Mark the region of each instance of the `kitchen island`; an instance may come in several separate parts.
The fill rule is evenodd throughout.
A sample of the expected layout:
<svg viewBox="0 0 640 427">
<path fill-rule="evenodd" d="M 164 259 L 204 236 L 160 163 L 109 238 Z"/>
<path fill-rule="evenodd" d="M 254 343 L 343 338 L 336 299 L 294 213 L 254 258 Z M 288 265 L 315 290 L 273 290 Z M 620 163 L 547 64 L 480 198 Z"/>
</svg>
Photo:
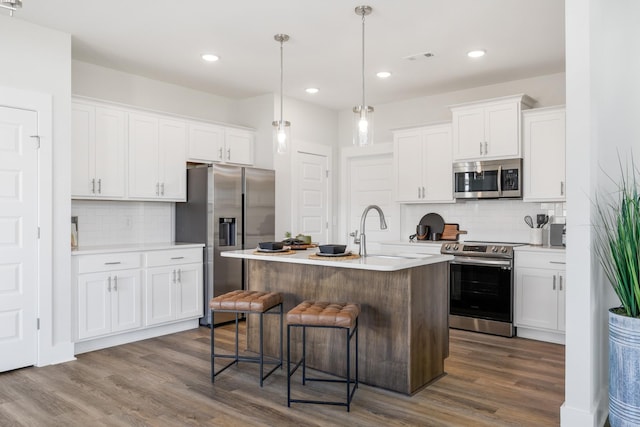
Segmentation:
<svg viewBox="0 0 640 427">
<path fill-rule="evenodd" d="M 361 304 L 361 313 L 359 319 L 359 377 L 363 383 L 411 395 L 444 374 L 444 360 L 448 355 L 448 261 L 453 257 L 445 255 L 412 254 L 376 255 L 353 259 L 321 258 L 315 257 L 316 249 L 279 254 L 264 254 L 251 250 L 222 252 L 222 256 L 248 259 L 248 290 L 282 292 L 285 313 L 304 300 L 351 302 Z M 319 370 L 344 375 L 344 337 L 327 330 L 309 330 L 307 334 L 307 365 Z M 278 340 L 276 316 L 265 316 L 265 352 L 274 356 L 277 352 Z M 259 340 L 257 321 L 249 317 L 247 327 L 247 342 L 249 350 L 256 351 Z M 300 337 L 292 336 L 292 357 L 297 361 Z"/>
</svg>

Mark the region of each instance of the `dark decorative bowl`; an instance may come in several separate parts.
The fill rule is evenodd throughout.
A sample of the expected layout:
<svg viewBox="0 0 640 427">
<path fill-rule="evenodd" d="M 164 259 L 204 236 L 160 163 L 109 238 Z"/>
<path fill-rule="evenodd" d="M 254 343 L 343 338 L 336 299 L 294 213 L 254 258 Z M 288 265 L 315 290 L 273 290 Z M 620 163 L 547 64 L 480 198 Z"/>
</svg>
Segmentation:
<svg viewBox="0 0 640 427">
<path fill-rule="evenodd" d="M 320 244 L 319 249 L 321 253 L 332 254 L 337 254 L 344 253 L 346 249 L 346 245 L 329 244 L 327 245 L 321 245 Z"/>
<path fill-rule="evenodd" d="M 265 250 L 279 250 L 283 248 L 284 244 L 281 242 L 260 242 L 259 244 L 259 248 Z"/>
</svg>

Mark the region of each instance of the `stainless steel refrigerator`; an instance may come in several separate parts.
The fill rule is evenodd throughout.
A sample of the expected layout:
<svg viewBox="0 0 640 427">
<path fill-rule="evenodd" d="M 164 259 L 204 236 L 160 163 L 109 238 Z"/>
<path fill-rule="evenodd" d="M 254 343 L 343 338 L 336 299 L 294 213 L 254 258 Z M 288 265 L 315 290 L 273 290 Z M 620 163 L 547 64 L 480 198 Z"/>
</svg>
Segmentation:
<svg viewBox="0 0 640 427">
<path fill-rule="evenodd" d="M 176 203 L 175 226 L 175 242 L 204 243 L 204 316 L 200 323 L 204 325 L 211 325 L 211 318 L 208 303 L 211 298 L 233 290 L 246 288 L 245 260 L 221 257 L 220 253 L 224 251 L 255 248 L 262 241 L 273 241 L 275 237 L 275 172 L 271 170 L 215 164 L 194 167 L 187 170 L 187 202 Z M 216 325 L 234 319 L 233 314 L 222 313 L 215 316 Z"/>
</svg>

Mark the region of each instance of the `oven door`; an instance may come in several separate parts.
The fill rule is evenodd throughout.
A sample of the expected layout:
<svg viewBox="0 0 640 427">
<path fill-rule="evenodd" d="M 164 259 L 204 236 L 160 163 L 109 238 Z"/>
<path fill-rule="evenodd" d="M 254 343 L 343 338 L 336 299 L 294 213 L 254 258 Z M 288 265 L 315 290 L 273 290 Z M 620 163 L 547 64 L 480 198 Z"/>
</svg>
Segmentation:
<svg viewBox="0 0 640 427">
<path fill-rule="evenodd" d="M 450 262 L 450 314 L 460 316 L 512 323 L 513 318 L 512 299 L 512 269 L 510 260 L 492 259 L 473 257 L 458 257 Z"/>
</svg>

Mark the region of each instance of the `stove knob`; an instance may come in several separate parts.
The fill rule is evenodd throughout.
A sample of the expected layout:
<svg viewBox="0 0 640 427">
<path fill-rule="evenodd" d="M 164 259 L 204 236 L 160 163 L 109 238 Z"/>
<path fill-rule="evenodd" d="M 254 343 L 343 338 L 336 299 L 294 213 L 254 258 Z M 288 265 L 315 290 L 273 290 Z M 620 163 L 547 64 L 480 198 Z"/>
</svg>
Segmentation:
<svg viewBox="0 0 640 427">
<path fill-rule="evenodd" d="M 445 250 L 449 250 L 451 249 L 451 245 L 450 244 L 446 244 L 445 246 Z"/>
<path fill-rule="evenodd" d="M 503 253 L 507 253 L 507 249 L 506 247 L 502 247 L 501 252 Z"/>
<path fill-rule="evenodd" d="M 494 246 L 491 248 L 492 253 L 493 251 L 495 254 L 498 250 L 498 248 Z"/>
<path fill-rule="evenodd" d="M 453 249 L 457 251 L 459 247 L 457 244 L 453 246 Z"/>
</svg>

